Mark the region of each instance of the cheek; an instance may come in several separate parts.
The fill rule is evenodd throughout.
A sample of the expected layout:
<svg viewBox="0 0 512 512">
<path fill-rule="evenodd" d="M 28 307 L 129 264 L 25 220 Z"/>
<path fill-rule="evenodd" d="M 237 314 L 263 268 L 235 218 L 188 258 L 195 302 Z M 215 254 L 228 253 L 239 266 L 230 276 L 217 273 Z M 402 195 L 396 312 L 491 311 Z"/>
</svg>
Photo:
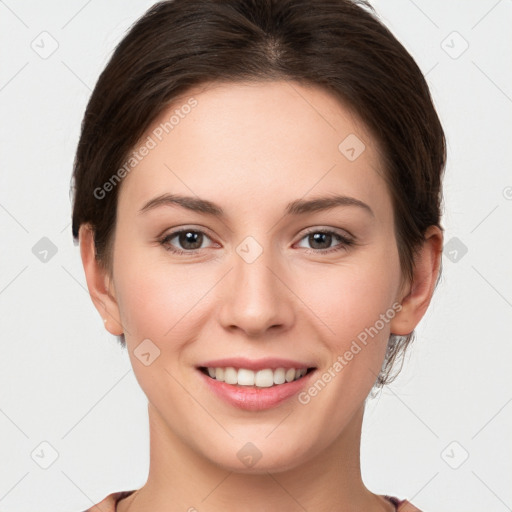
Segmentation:
<svg viewBox="0 0 512 512">
<path fill-rule="evenodd" d="M 186 339 L 192 327 L 191 322 L 197 321 L 208 302 L 206 294 L 214 285 L 216 277 L 206 270 L 200 271 L 198 267 L 193 271 L 180 265 L 145 259 L 143 253 L 139 257 L 132 253 L 129 258 L 120 259 L 116 268 L 116 289 L 122 322 L 128 332 L 127 339 L 132 338 L 134 345 L 147 337 L 162 347 L 172 339 Z"/>
<path fill-rule="evenodd" d="M 325 324 L 322 331 L 343 345 L 347 341 L 357 337 L 364 329 L 374 325 L 385 312 L 392 306 L 394 294 L 398 277 L 394 268 L 382 268 L 376 263 L 366 265 L 362 264 L 341 265 L 333 268 L 320 268 L 316 271 L 308 272 L 307 285 L 303 283 L 298 294 L 304 301 L 315 315 Z"/>
</svg>

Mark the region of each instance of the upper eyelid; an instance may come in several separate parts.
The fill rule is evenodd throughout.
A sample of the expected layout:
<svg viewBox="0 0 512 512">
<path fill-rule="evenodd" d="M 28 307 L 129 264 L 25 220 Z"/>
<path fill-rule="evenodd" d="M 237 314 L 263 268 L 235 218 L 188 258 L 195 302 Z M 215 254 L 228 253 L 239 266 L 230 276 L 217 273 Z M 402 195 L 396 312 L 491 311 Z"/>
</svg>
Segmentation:
<svg viewBox="0 0 512 512">
<path fill-rule="evenodd" d="M 214 238 L 209 232 L 208 228 L 202 227 L 182 227 L 169 230 L 171 231 L 164 230 L 157 238 L 161 240 L 178 235 L 183 232 L 191 231 L 194 232 L 198 232 L 202 233 L 206 235 L 210 238 Z"/>
<path fill-rule="evenodd" d="M 309 234 L 319 232 L 328 232 L 346 238 L 355 239 L 355 236 L 346 229 L 337 228 L 321 227 L 312 227 L 307 229 L 306 227 L 307 231 L 303 233 L 301 239 Z"/>
</svg>

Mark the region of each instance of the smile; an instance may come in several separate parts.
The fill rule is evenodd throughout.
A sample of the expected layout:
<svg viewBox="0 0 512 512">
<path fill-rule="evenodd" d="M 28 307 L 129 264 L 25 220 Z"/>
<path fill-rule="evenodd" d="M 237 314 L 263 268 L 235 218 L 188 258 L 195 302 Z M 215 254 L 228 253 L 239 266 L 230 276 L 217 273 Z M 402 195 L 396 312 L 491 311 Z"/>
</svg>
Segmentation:
<svg viewBox="0 0 512 512">
<path fill-rule="evenodd" d="M 283 367 L 274 369 L 268 368 L 255 371 L 245 368 L 223 367 L 200 367 L 201 371 L 213 379 L 230 385 L 247 386 L 253 386 L 257 388 L 265 388 L 282 385 L 288 383 L 299 380 L 315 368 L 285 368 Z"/>
</svg>

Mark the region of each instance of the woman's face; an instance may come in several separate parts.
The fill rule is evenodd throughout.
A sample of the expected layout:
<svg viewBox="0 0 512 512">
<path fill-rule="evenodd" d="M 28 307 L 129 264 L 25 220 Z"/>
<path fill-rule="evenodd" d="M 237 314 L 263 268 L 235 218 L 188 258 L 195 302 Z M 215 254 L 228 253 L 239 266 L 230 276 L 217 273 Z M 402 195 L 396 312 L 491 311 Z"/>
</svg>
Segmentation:
<svg viewBox="0 0 512 512">
<path fill-rule="evenodd" d="M 148 398 L 153 419 L 165 432 L 166 438 L 185 445 L 204 458 L 232 471 L 286 470 L 312 458 L 340 438 L 363 405 L 381 367 L 400 296 L 401 274 L 394 230 L 391 199 L 383 179 L 378 147 L 359 121 L 333 97 L 322 90 L 284 81 L 253 84 L 220 84 L 190 91 L 157 119 L 136 148 L 140 161 L 125 177 L 120 190 L 113 253 L 113 288 L 119 314 L 136 378 Z M 262 387 L 217 382 L 199 368 L 209 366 L 236 370 L 214 370 L 219 378 L 256 380 Z M 290 368 L 316 368 L 295 382 L 285 382 L 294 376 Z M 338 196 L 351 199 L 323 203 Z M 190 207 L 169 199 L 172 194 Z"/>
</svg>

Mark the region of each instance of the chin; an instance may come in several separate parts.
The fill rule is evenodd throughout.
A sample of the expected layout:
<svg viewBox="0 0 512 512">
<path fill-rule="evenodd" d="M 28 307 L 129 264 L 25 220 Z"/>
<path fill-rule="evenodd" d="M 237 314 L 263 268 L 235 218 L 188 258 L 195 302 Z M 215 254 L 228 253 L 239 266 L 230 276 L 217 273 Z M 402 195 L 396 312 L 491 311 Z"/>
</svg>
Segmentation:
<svg viewBox="0 0 512 512">
<path fill-rule="evenodd" d="M 214 464 L 227 471 L 243 474 L 249 474 L 260 475 L 270 473 L 278 473 L 294 469 L 301 464 L 307 459 L 307 454 L 303 452 L 298 453 L 297 446 L 300 446 L 300 442 L 286 450 L 276 450 L 276 448 L 268 443 L 264 446 L 261 442 L 258 447 L 252 443 L 249 442 L 245 443 L 236 443 L 242 446 L 237 446 L 234 456 L 230 455 L 231 450 L 216 454 L 209 453 L 204 455 Z M 304 445 L 300 447 L 304 450 Z"/>
</svg>

